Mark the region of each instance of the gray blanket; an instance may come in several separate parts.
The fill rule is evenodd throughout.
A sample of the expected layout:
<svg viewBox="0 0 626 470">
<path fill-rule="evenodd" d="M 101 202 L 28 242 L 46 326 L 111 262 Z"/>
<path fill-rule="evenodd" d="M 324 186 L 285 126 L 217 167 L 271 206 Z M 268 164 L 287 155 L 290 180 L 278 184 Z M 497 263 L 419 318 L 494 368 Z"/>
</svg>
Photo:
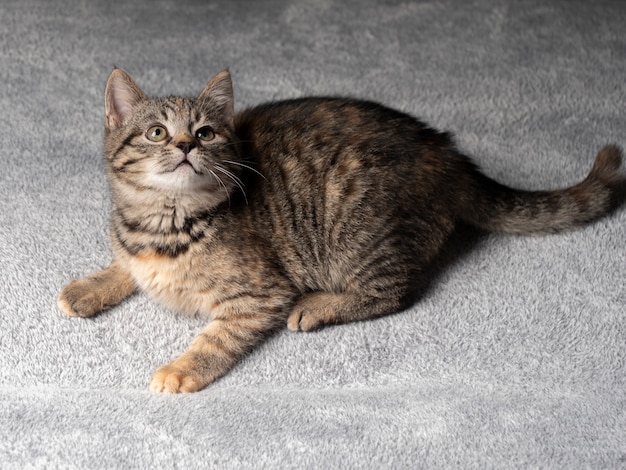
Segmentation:
<svg viewBox="0 0 626 470">
<path fill-rule="evenodd" d="M 380 320 L 339 326 L 309 334 L 281 331 L 245 359 L 232 372 L 197 395 L 155 396 L 146 389 L 153 370 L 181 353 L 203 325 L 201 320 L 170 312 L 140 294 L 94 319 L 67 318 L 55 307 L 57 292 L 68 279 L 84 275 L 110 262 L 107 234 L 109 201 L 101 153 L 104 83 L 114 64 L 127 70 L 151 94 L 197 94 L 215 72 L 231 68 L 238 108 L 270 100 L 308 95 L 345 95 L 376 100 L 424 118 L 434 126 L 455 131 L 459 144 L 492 176 L 509 185 L 532 189 L 570 185 L 585 177 L 599 148 L 608 142 L 626 145 L 626 1 L 456 0 L 408 2 L 368 0 L 250 1 L 4 1 L 0 5 L 0 403 L 0 468 L 238 468 L 624 468 L 626 464 L 626 209 L 573 233 L 529 238 L 478 234 L 464 228 L 454 237 L 424 297 L 411 309 Z"/>
</svg>

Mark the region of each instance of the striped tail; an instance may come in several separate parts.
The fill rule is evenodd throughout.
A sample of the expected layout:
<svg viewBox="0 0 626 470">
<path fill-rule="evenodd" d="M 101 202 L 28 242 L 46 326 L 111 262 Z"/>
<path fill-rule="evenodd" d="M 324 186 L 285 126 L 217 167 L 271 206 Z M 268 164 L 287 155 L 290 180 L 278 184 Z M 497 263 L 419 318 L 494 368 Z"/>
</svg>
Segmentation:
<svg viewBox="0 0 626 470">
<path fill-rule="evenodd" d="M 565 189 L 550 191 L 526 191 L 509 188 L 491 179 L 479 172 L 476 173 L 474 183 L 474 197 L 470 205 L 460 216 L 465 222 L 490 231 L 517 234 L 551 233 L 573 229 L 592 221 L 610 212 L 623 202 L 626 186 L 626 177 L 621 170 L 622 157 L 620 148 L 614 145 L 607 145 L 598 154 L 589 175 L 580 183 Z"/>
</svg>

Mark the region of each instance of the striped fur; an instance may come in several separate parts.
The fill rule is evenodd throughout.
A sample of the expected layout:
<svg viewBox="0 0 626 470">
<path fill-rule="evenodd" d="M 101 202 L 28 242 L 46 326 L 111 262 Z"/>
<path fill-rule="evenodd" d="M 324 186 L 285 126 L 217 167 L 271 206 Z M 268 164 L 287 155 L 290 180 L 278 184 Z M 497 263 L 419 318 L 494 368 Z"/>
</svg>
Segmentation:
<svg viewBox="0 0 626 470">
<path fill-rule="evenodd" d="M 70 282 L 59 295 L 59 307 L 72 316 L 89 316 L 114 305 L 141 288 L 171 309 L 208 316 L 210 323 L 184 354 L 154 374 L 149 388 L 157 392 L 189 392 L 199 390 L 228 371 L 247 352 L 279 327 L 308 331 L 327 325 L 368 319 L 398 311 L 410 305 L 427 282 L 427 268 L 460 220 L 489 230 L 514 233 L 539 233 L 570 229 L 606 214 L 624 188 L 624 177 L 620 175 L 621 156 L 619 148 L 609 145 L 601 151 L 591 172 L 579 185 L 560 191 L 527 192 L 507 188 L 481 174 L 468 158 L 457 151 L 449 134 L 437 132 L 411 117 L 373 103 L 338 98 L 308 98 L 268 104 L 234 114 L 231 79 L 227 70 L 214 77 L 197 98 L 148 98 L 125 72 L 115 68 L 108 81 L 105 96 L 105 157 L 112 196 L 111 239 L 115 259 L 109 267 L 86 278 Z"/>
</svg>

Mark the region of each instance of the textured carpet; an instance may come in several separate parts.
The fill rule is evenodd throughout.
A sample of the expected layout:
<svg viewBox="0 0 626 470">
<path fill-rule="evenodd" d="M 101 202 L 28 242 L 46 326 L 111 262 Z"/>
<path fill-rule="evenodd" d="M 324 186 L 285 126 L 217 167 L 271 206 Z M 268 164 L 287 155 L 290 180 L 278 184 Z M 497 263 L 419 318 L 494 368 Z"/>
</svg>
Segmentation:
<svg viewBox="0 0 626 470">
<path fill-rule="evenodd" d="M 19 0 L 0 3 L 0 269 L 0 468 L 586 468 L 626 467 L 626 209 L 577 232 L 545 237 L 480 236 L 461 229 L 425 297 L 410 310 L 375 321 L 329 328 L 309 335 L 282 331 L 244 360 L 230 374 L 198 394 L 160 397 L 146 391 L 153 370 L 181 353 L 203 325 L 201 321 L 166 311 L 142 294 L 93 319 L 70 319 L 54 304 L 60 287 L 68 280 L 109 264 L 107 233 L 109 201 L 101 154 L 104 83 L 114 64 L 126 69 L 149 94 L 197 94 L 216 71 L 230 67 L 239 108 L 274 99 L 326 93 L 373 99 L 422 117 L 434 126 L 455 131 L 460 145 L 492 176 L 507 184 L 532 189 L 566 186 L 584 178 L 600 146 L 610 142 L 626 146 L 626 1 L 523 0 L 363 1 L 344 0 L 245 2 Z"/>
</svg>

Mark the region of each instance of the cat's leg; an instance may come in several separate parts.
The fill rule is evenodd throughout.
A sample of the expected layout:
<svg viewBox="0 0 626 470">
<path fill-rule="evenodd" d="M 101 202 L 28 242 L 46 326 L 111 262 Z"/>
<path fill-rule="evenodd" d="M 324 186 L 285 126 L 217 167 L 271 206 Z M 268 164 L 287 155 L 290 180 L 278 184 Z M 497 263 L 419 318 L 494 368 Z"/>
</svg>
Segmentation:
<svg viewBox="0 0 626 470">
<path fill-rule="evenodd" d="M 356 321 L 371 319 L 397 312 L 408 307 L 411 303 L 405 295 L 390 295 L 379 297 L 367 296 L 362 293 L 342 293 L 314 292 L 306 294 L 296 303 L 289 316 L 287 326 L 291 331 L 311 331 L 327 325 L 346 323 Z"/>
<path fill-rule="evenodd" d="M 443 234 L 438 241 L 431 237 L 430 242 L 432 250 L 419 250 L 420 245 L 425 246 L 419 240 L 406 242 L 403 248 L 396 251 L 390 243 L 368 253 L 363 253 L 354 259 L 360 259 L 362 263 L 350 272 L 345 272 L 339 277 L 343 283 L 335 287 L 334 291 L 319 290 L 305 294 L 297 301 L 288 318 L 287 327 L 293 331 L 311 331 L 324 326 L 372 319 L 398 312 L 411 306 L 428 283 L 428 267 L 432 257 L 431 253 L 436 253 L 443 238 Z"/>
<path fill-rule="evenodd" d="M 256 345 L 266 338 L 271 332 L 284 325 L 289 300 L 285 300 L 285 305 L 272 308 L 264 308 L 246 309 L 246 313 L 229 311 L 220 314 L 195 338 L 187 351 L 167 365 L 158 368 L 151 380 L 149 388 L 152 392 L 177 393 L 198 391 L 227 372 Z"/>
<path fill-rule="evenodd" d="M 356 243 L 346 243 L 329 256 L 330 260 L 345 260 L 331 263 L 330 269 L 336 269 L 333 279 L 338 279 L 332 290 L 328 290 L 327 283 L 319 282 L 319 290 L 305 294 L 295 304 L 288 318 L 287 325 L 291 331 L 311 331 L 325 326 L 372 319 L 399 312 L 411 306 L 428 286 L 432 263 L 455 227 L 454 220 L 442 210 L 438 214 L 439 220 L 403 217 L 402 222 L 383 239 L 368 245 L 364 244 L 355 249 Z M 316 274 L 322 278 L 323 270 Z"/>
<path fill-rule="evenodd" d="M 184 392 L 194 392 L 204 387 L 218 378 L 229 370 L 245 352 L 248 345 L 234 334 L 235 327 L 214 320 L 196 337 L 187 351 L 167 365 L 158 368 L 151 380 L 149 388 L 153 392 L 177 393 Z"/>
<path fill-rule="evenodd" d="M 62 289 L 57 302 L 59 308 L 70 316 L 89 317 L 99 312 L 118 304 L 136 291 L 137 287 L 130 274 L 113 261 L 110 266 L 103 270 L 94 273 L 85 278 L 73 280 Z"/>
</svg>

